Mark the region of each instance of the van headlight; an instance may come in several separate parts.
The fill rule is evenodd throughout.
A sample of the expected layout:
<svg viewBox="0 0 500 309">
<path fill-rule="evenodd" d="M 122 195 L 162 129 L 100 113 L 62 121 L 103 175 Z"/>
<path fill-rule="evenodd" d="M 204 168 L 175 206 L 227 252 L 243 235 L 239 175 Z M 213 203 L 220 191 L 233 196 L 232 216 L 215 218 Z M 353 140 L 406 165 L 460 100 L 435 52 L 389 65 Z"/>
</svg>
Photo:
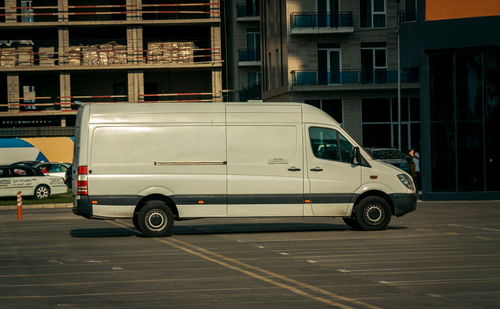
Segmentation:
<svg viewBox="0 0 500 309">
<path fill-rule="evenodd" d="M 410 177 L 405 174 L 399 174 L 397 175 L 402 184 L 406 187 L 411 190 L 415 190 L 415 187 L 413 181 Z"/>
</svg>

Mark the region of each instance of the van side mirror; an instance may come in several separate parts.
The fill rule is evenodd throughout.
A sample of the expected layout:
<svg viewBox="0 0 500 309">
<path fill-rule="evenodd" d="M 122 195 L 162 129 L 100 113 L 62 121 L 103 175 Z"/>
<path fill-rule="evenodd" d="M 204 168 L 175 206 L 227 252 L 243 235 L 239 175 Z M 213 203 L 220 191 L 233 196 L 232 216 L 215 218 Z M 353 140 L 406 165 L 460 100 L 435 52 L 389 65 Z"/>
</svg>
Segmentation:
<svg viewBox="0 0 500 309">
<path fill-rule="evenodd" d="M 354 147 L 353 150 L 353 155 L 352 164 L 355 165 L 361 165 L 362 160 L 361 156 L 360 149 L 359 147 Z"/>
</svg>

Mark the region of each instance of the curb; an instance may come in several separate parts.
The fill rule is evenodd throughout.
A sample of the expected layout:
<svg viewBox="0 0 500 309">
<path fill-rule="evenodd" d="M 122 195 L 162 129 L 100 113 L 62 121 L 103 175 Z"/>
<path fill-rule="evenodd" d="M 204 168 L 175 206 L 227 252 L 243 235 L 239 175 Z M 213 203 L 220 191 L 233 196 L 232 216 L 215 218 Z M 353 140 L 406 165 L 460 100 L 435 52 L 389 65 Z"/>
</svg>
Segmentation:
<svg viewBox="0 0 500 309">
<path fill-rule="evenodd" d="M 24 209 L 46 209 L 65 208 L 71 208 L 73 207 L 73 203 L 55 203 L 51 204 L 44 204 L 24 205 L 21 207 Z M 0 206 L 0 210 L 13 210 L 17 209 L 17 206 Z"/>
</svg>

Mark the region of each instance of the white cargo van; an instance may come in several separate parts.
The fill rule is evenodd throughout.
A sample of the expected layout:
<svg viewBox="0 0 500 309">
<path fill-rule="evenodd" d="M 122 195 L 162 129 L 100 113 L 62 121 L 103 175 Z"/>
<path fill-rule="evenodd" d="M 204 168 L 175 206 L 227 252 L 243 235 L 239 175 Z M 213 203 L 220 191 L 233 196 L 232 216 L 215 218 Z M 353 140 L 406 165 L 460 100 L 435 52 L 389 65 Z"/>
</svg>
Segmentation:
<svg viewBox="0 0 500 309">
<path fill-rule="evenodd" d="M 87 218 L 131 218 L 136 228 L 147 236 L 165 236 L 171 232 L 174 220 L 190 218 L 225 217 L 317 216 L 340 217 L 351 227 L 366 230 L 379 230 L 387 227 L 392 215 L 401 216 L 416 209 L 416 196 L 413 181 L 408 174 L 388 164 L 373 160 L 342 128 L 335 120 L 320 110 L 308 105 L 295 103 L 226 103 L 116 104 L 86 104 L 79 108 L 77 117 L 73 175 L 74 212 Z"/>
</svg>

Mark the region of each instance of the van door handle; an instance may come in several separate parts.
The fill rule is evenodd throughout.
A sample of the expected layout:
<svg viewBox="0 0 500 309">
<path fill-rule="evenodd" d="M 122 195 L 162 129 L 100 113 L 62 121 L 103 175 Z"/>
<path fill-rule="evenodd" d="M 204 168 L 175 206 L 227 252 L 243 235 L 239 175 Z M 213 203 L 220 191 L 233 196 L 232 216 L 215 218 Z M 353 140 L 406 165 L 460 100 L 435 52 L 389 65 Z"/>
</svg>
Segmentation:
<svg viewBox="0 0 500 309">
<path fill-rule="evenodd" d="M 310 169 L 310 171 L 318 172 L 323 171 L 323 169 L 319 167 L 315 167 L 315 168 Z"/>
<path fill-rule="evenodd" d="M 294 166 L 293 166 L 289 168 L 288 167 L 288 171 L 292 171 L 293 172 L 297 171 L 301 171 L 301 169 Z"/>
</svg>

